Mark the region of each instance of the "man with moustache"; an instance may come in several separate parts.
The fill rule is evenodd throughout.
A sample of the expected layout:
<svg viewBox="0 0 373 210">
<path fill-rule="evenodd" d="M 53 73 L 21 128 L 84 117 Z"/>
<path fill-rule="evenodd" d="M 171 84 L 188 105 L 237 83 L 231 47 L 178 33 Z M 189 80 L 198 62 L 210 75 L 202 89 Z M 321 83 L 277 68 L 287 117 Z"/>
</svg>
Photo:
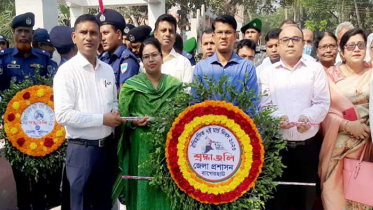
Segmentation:
<svg viewBox="0 0 373 210">
<path fill-rule="evenodd" d="M 66 136 L 68 143 L 66 159 L 66 173 L 70 188 L 70 206 L 72 210 L 91 210 L 95 209 L 108 210 L 112 208 L 112 203 L 111 195 L 116 174 L 117 164 L 117 158 L 116 154 L 117 146 L 116 142 L 113 137 L 114 128 L 126 121 L 119 117 L 117 94 L 117 88 L 115 84 L 115 77 L 111 66 L 99 60 L 96 55 L 99 44 L 101 40 L 99 23 L 93 15 L 85 14 L 77 18 L 74 26 L 75 30 L 72 38 L 78 49 L 77 55 L 72 58 L 60 67 L 54 79 L 53 89 L 54 91 L 54 101 L 56 121 L 60 124 L 65 126 Z"/>
<path fill-rule="evenodd" d="M 208 82 L 203 78 L 207 74 L 210 80 L 214 76 L 215 83 L 219 83 L 220 78 L 223 76 L 227 76 L 231 84 L 236 85 L 236 91 L 241 92 L 244 88 L 248 91 L 253 90 L 257 95 L 258 91 L 258 85 L 255 70 L 253 63 L 246 59 L 239 57 L 234 51 L 234 46 L 237 35 L 236 33 L 237 23 L 233 16 L 229 15 L 221 15 L 216 18 L 212 25 L 214 42 L 216 47 L 216 51 L 214 55 L 199 62 L 194 69 L 194 77 L 202 82 L 208 88 Z M 257 108 L 258 103 L 257 98 L 253 96 L 252 101 Z M 248 110 L 248 114 L 254 114 L 253 110 Z M 219 100 L 221 96 L 217 95 L 217 99 Z M 245 81 L 246 74 L 249 76 Z M 242 82 L 246 85 L 244 86 L 240 83 Z M 234 101 L 228 101 L 234 103 Z"/>
<path fill-rule="evenodd" d="M 212 56 L 216 52 L 215 45 L 213 37 L 213 30 L 210 28 L 208 28 L 203 31 L 201 41 L 202 60 Z"/>
<path fill-rule="evenodd" d="M 116 85 L 119 91 L 124 82 L 131 77 L 139 73 L 139 62 L 134 54 L 129 50 L 126 47 L 123 43 L 123 30 L 125 29 L 126 25 L 125 21 L 122 15 L 118 12 L 114 10 L 110 9 L 105 9 L 103 14 L 96 15 L 97 20 L 100 22 L 101 42 L 104 52 L 100 59 L 111 66 L 114 71 L 116 79 Z"/>
<path fill-rule="evenodd" d="M 33 38 L 33 28 L 35 21 L 33 13 L 26 13 L 16 16 L 13 20 L 11 25 L 13 32 L 13 38 L 16 46 L 0 51 L 0 91 L 2 91 L 9 88 L 11 81 L 18 83 L 24 81 L 26 76 L 33 78 L 38 69 L 41 76 L 49 76 L 53 71 L 47 72 L 50 70 L 51 62 L 49 53 L 38 49 L 32 48 L 31 45 Z M 40 177 L 37 183 L 33 177 L 29 177 L 16 167 L 12 166 L 14 178 L 16 182 L 17 198 L 17 206 L 19 210 L 43 209 L 51 207 L 50 204 L 58 204 L 54 201 L 51 201 L 51 194 L 48 193 L 48 184 L 50 178 L 60 174 L 60 172 L 56 172 L 56 174 L 48 174 L 47 177 Z"/>
<path fill-rule="evenodd" d="M 282 30 L 279 36 L 279 49 L 280 61 L 264 69 L 260 74 L 261 87 L 263 95 L 261 99 L 260 106 L 261 110 L 268 106 L 275 106 L 275 111 L 270 115 L 275 118 L 279 118 L 283 121 L 280 125 L 283 138 L 288 141 L 288 149 L 280 152 L 282 159 L 282 163 L 288 167 L 283 170 L 283 174 L 276 181 L 296 183 L 303 183 L 300 185 L 278 185 L 274 194 L 274 198 L 268 201 L 265 208 L 270 210 L 279 209 L 312 209 L 316 191 L 316 186 L 304 186 L 304 184 L 316 183 L 317 177 L 319 146 L 318 132 L 319 126 L 310 125 L 309 123 L 320 124 L 323 120 L 328 112 L 330 105 L 330 97 L 327 77 L 321 64 L 316 62 L 304 59 L 302 55 L 304 43 L 304 39 L 302 31 L 297 26 L 288 26 Z M 299 122 L 295 125 L 288 122 Z"/>
<path fill-rule="evenodd" d="M 18 83 L 22 82 L 26 76 L 30 76 L 32 78 L 35 74 L 36 70 L 38 69 L 40 76 L 46 76 L 52 74 L 52 64 L 49 53 L 45 51 L 38 49 L 32 48 L 31 46 L 33 35 L 33 27 L 35 23 L 35 17 L 33 13 L 26 13 L 16 16 L 13 20 L 11 25 L 13 32 L 13 36 L 15 47 L 10 48 L 0 51 L 0 74 L 3 78 L 3 81 L 1 81 L 0 90 L 9 89 L 11 81 Z"/>
<path fill-rule="evenodd" d="M 164 14 L 159 16 L 155 24 L 154 37 L 161 43 L 163 59 L 162 69 L 162 73 L 170 75 L 180 80 L 185 83 L 189 83 L 192 82 L 193 76 L 193 72 L 192 67 L 190 62 L 187 58 L 180 54 L 175 51 L 174 46 L 176 36 L 176 32 L 177 24 L 176 19 L 172 15 L 168 14 Z"/>
</svg>

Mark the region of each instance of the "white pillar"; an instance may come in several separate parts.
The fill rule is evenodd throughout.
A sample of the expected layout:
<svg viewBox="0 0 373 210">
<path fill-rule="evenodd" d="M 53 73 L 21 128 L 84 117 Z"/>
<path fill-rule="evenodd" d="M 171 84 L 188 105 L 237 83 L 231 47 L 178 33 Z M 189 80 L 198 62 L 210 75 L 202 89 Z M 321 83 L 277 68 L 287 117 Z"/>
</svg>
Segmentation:
<svg viewBox="0 0 373 210">
<path fill-rule="evenodd" d="M 165 14 L 165 0 L 160 0 L 157 2 L 153 2 L 149 1 L 148 6 L 148 24 L 154 31 L 155 25 L 155 23 L 157 19 L 160 15 Z"/>
<path fill-rule="evenodd" d="M 34 29 L 39 28 L 44 28 L 50 31 L 54 26 L 58 25 L 58 9 L 57 0 L 15 0 L 16 11 L 16 15 L 22 14 L 27 12 L 31 12 L 35 14 L 35 24 Z"/>
<path fill-rule="evenodd" d="M 70 21 L 71 27 L 74 27 L 75 22 L 78 17 L 84 14 L 87 14 L 88 13 L 88 9 L 87 7 L 79 6 L 71 4 L 72 5 L 68 5 L 70 8 Z"/>
</svg>

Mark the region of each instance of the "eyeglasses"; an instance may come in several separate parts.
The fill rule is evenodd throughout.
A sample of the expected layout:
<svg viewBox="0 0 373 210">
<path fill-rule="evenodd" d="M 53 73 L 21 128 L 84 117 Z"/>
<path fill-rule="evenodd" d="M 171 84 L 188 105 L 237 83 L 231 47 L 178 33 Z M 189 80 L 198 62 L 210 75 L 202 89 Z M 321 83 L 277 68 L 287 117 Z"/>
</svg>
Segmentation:
<svg viewBox="0 0 373 210">
<path fill-rule="evenodd" d="M 331 50 L 336 50 L 338 46 L 333 44 L 329 45 L 326 45 L 320 46 L 317 48 L 321 51 L 325 51 L 329 48 Z"/>
<path fill-rule="evenodd" d="M 228 30 L 224 31 L 222 30 L 220 31 L 221 30 L 214 32 L 218 37 L 222 37 L 224 33 L 227 37 L 228 37 L 232 36 L 234 33 L 234 31 L 230 30 Z"/>
<path fill-rule="evenodd" d="M 302 41 L 302 37 L 296 36 L 292 36 L 294 37 L 286 37 L 279 39 L 280 42 L 284 44 L 288 44 L 290 41 L 291 39 L 293 43 L 300 43 L 298 42 Z"/>
<path fill-rule="evenodd" d="M 149 58 L 156 59 L 159 55 L 160 57 L 160 53 L 151 53 L 153 54 L 149 54 L 143 55 L 142 60 L 144 61 L 148 61 L 151 59 Z"/>
<path fill-rule="evenodd" d="M 357 44 L 353 43 L 349 43 L 345 45 L 345 47 L 348 51 L 352 51 L 355 50 L 356 46 L 361 50 L 366 49 L 366 43 L 364 42 L 358 42 Z"/>
</svg>

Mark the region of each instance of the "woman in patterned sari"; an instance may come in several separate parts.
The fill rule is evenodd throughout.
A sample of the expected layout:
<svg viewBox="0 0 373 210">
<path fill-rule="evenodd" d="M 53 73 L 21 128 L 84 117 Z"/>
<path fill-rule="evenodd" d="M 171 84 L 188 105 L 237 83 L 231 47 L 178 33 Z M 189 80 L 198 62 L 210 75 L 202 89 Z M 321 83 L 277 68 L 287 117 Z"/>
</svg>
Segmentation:
<svg viewBox="0 0 373 210">
<path fill-rule="evenodd" d="M 367 37 L 361 29 L 355 28 L 345 33 L 341 39 L 340 45 L 342 57 L 345 59 L 342 65 L 330 67 L 327 71 L 331 95 L 331 106 L 328 114 L 323 123 L 324 139 L 320 154 L 319 173 L 321 181 L 322 195 L 323 205 L 325 210 L 350 210 L 371 209 L 371 207 L 355 202 L 346 200 L 344 196 L 343 181 L 343 158 L 347 158 L 358 159 L 362 152 L 364 143 L 370 142 L 370 130 L 367 124 L 369 120 L 369 97 L 371 74 L 372 70 L 367 65 L 364 61 Z"/>
<path fill-rule="evenodd" d="M 114 188 L 113 198 L 116 199 L 124 191 L 127 210 L 146 210 L 153 209 L 166 210 L 170 209 L 170 202 L 162 191 L 150 185 L 148 180 L 125 180 L 121 179 L 121 175 L 140 176 L 151 176 L 149 167 L 144 167 L 144 163 L 150 158 L 149 153 L 151 149 L 149 133 L 149 128 L 147 125 L 149 118 L 160 112 L 166 107 L 167 99 L 173 98 L 182 87 L 182 82 L 175 78 L 161 73 L 162 60 L 161 45 L 156 39 L 151 38 L 144 41 L 140 48 L 140 55 L 142 59 L 146 73 L 141 73 L 127 80 L 121 90 L 119 98 L 119 109 L 121 116 L 132 116 L 143 117 L 142 120 L 129 122 L 122 126 L 121 135 L 118 146 L 118 153 L 120 173 Z"/>
</svg>

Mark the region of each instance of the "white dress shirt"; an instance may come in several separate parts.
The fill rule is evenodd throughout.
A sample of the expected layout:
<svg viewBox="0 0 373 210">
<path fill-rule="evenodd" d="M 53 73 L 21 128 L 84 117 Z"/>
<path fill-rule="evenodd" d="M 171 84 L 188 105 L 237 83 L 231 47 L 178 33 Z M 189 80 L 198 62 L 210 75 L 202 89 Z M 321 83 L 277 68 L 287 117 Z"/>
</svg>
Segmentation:
<svg viewBox="0 0 373 210">
<path fill-rule="evenodd" d="M 171 53 L 170 51 L 169 55 L 163 57 L 163 62 L 161 71 L 162 73 L 170 75 L 180 80 L 185 83 L 191 83 L 193 79 L 193 72 L 192 67 L 190 62 L 187 58 L 182 55 L 178 53 L 172 48 Z"/>
<path fill-rule="evenodd" d="M 278 62 L 263 70 L 260 74 L 260 79 L 262 87 L 262 94 L 265 94 L 261 99 L 260 106 L 260 110 L 269 105 L 275 105 L 277 110 L 270 114 L 274 117 L 278 118 L 284 115 L 288 116 L 290 122 L 297 122 L 300 116 L 305 116 L 309 118 L 310 122 L 317 123 L 321 123 L 328 112 L 330 105 L 330 97 L 327 77 L 321 64 L 313 61 L 306 61 L 303 57 L 294 67 L 293 70 L 288 69 L 281 60 Z M 316 126 L 312 126 L 309 130 L 303 133 L 299 133 L 296 127 L 289 129 L 283 129 L 282 131 L 284 139 L 295 141 L 300 140 L 300 141 L 308 139 L 314 136 L 320 128 Z"/>
<path fill-rule="evenodd" d="M 54 79 L 54 102 L 56 119 L 58 123 L 65 126 L 66 132 L 66 138 L 80 138 L 84 139 L 95 140 L 107 137 L 113 132 L 113 128 L 103 125 L 103 115 L 109 112 L 113 109 L 118 109 L 117 91 L 115 83 L 115 77 L 111 66 L 97 59 L 95 69 L 89 61 L 79 53 L 60 67 Z"/>
</svg>

